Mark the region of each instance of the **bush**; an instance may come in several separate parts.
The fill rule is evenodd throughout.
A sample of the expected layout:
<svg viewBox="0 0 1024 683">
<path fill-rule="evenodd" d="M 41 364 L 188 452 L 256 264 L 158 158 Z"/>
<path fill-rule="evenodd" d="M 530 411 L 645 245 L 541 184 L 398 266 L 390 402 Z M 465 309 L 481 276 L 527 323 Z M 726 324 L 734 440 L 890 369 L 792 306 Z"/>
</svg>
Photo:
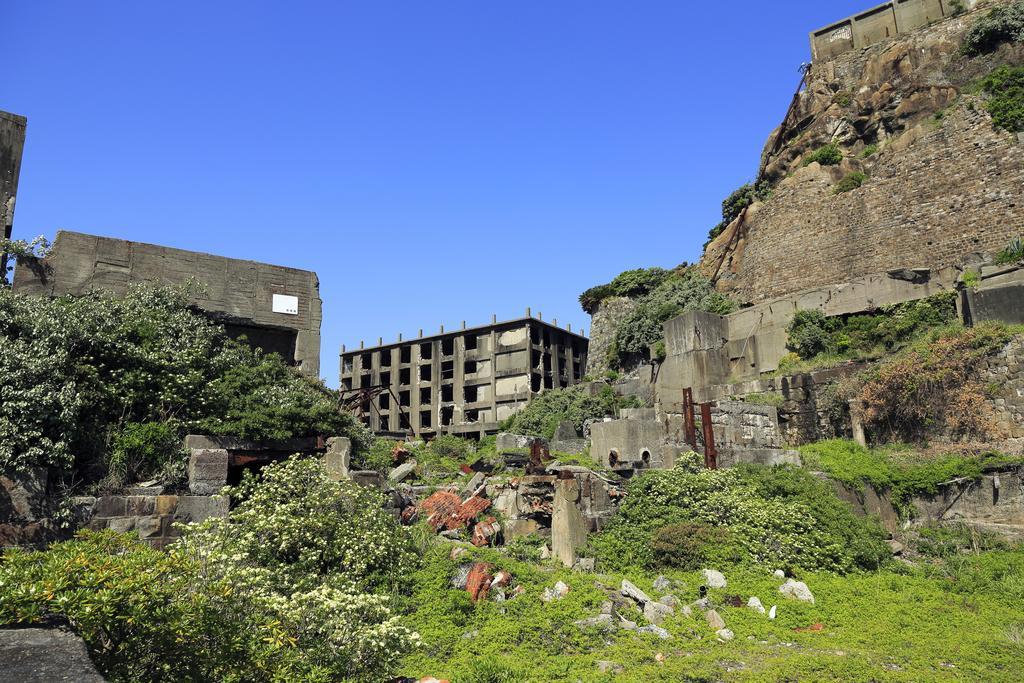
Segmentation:
<svg viewBox="0 0 1024 683">
<path fill-rule="evenodd" d="M 189 308 L 189 288 L 132 287 L 122 298 L 98 292 L 79 297 L 28 297 L 0 287 L 0 372 L 4 377 L 5 398 L 0 403 L 0 469 L 7 471 L 39 466 L 74 467 L 92 481 L 104 477 L 109 460 L 130 464 L 133 476 L 151 476 L 160 465 L 179 456 L 179 448 L 171 452 L 167 429 L 173 426 L 179 437 L 191 432 L 269 439 L 327 434 L 351 436 L 358 447 L 368 445 L 367 433 L 351 416 L 339 410 L 335 394 L 315 380 L 304 377 L 275 354 L 264 354 L 229 339 L 222 328 Z M 159 437 L 141 453 L 138 438 L 147 438 L 140 429 Z"/>
<path fill-rule="evenodd" d="M 996 259 L 996 264 L 1001 265 L 1018 262 L 1024 259 L 1024 239 L 1017 237 L 1009 243 L 1009 245 L 999 253 Z M 965 284 L 967 279 L 964 278 Z"/>
<path fill-rule="evenodd" d="M 995 424 L 978 375 L 986 357 L 998 351 L 1010 340 L 1011 334 L 1004 325 L 984 324 L 973 328 L 950 328 L 916 344 L 859 376 L 859 387 L 854 396 L 866 429 L 878 440 L 917 441 L 940 435 L 949 438 L 987 438 L 995 433 Z"/>
<path fill-rule="evenodd" d="M 853 172 L 848 174 L 838 182 L 833 192 L 837 194 L 845 193 L 860 188 L 867 179 L 868 176 L 862 172 Z"/>
<path fill-rule="evenodd" d="M 766 201 L 771 195 L 771 188 L 765 180 L 755 184 L 748 183 L 733 191 L 721 204 L 722 216 L 721 222 L 711 229 L 705 246 L 719 236 L 742 212 L 745 208 L 758 201 Z"/>
<path fill-rule="evenodd" d="M 266 468 L 261 484 L 251 479 L 237 491 L 242 500 L 227 520 L 215 519 L 186 529 L 183 539 L 166 553 L 151 550 L 134 538 L 109 532 L 83 532 L 76 540 L 55 545 L 45 552 L 8 551 L 0 568 L 0 625 L 39 624 L 54 616 L 66 618 L 83 637 L 102 671 L 115 680 L 327 681 L 332 680 L 377 681 L 391 677 L 402 654 L 416 644 L 417 636 L 399 624 L 388 608 L 390 594 L 411 569 L 413 557 L 403 530 L 382 509 L 380 496 L 353 483 L 330 481 L 318 461 L 294 459 Z"/>
<path fill-rule="evenodd" d="M 845 318 L 827 317 L 818 309 L 797 311 L 787 330 L 788 338 L 787 347 L 805 361 L 823 355 L 867 353 L 877 349 L 892 351 L 933 329 L 950 324 L 956 319 L 956 292 L 946 292 L 921 299 L 882 307 L 878 313 L 856 315 Z"/>
<path fill-rule="evenodd" d="M 801 166 L 806 166 L 813 162 L 817 162 L 823 166 L 837 165 L 842 162 L 843 158 L 842 152 L 836 143 L 831 143 L 817 149 L 805 157 Z"/>
<path fill-rule="evenodd" d="M 1011 132 L 1024 132 L 1024 66 L 1012 67 L 1003 65 L 987 76 L 982 82 L 982 87 L 988 98 L 985 105 L 996 126 Z"/>
<path fill-rule="evenodd" d="M 663 339 L 663 323 L 689 310 L 700 310 L 720 314 L 732 312 L 736 305 L 726 296 L 716 291 L 712 283 L 694 268 L 690 268 L 665 281 L 655 290 L 642 299 L 632 313 L 622 320 L 616 329 L 614 345 L 620 363 L 636 353 L 646 357 L 651 346 Z"/>
<path fill-rule="evenodd" d="M 600 302 L 609 297 L 620 297 L 637 298 L 645 295 L 655 289 L 670 276 L 671 271 L 658 267 L 643 269 L 637 269 L 626 271 L 620 274 L 608 284 L 596 286 L 585 291 L 579 298 L 583 310 L 589 314 L 593 314 Z"/>
<path fill-rule="evenodd" d="M 184 447 L 180 435 L 180 429 L 171 421 L 164 422 L 129 422 L 123 425 L 113 433 L 108 466 L 108 482 L 111 488 L 116 488 L 140 479 L 151 473 L 162 473 L 175 462 L 182 463 L 187 462 L 187 455 L 182 452 Z"/>
<path fill-rule="evenodd" d="M 645 472 L 630 483 L 618 515 L 612 519 L 606 530 L 591 538 L 591 545 L 603 566 L 623 571 L 633 566 L 650 567 L 657 565 L 650 538 L 656 530 L 683 523 L 728 531 L 732 546 L 747 561 L 758 564 L 796 569 L 825 569 L 842 572 L 877 567 L 887 554 L 880 529 L 873 523 L 856 517 L 850 508 L 836 498 L 830 487 L 806 471 L 788 467 L 767 468 L 754 466 L 727 470 L 704 470 L 691 461 L 681 461 L 674 470 Z"/>
<path fill-rule="evenodd" d="M 653 565 L 660 567 L 670 567 L 688 571 L 701 569 L 711 563 L 711 557 L 720 556 L 723 548 L 729 547 L 729 532 L 723 527 L 708 527 L 696 524 L 680 523 L 667 525 L 654 531 L 652 535 L 650 545 Z"/>
<path fill-rule="evenodd" d="M 997 7 L 975 21 L 965 34 L 961 49 L 963 53 L 969 56 L 973 56 L 993 51 L 1001 44 L 1005 42 L 1016 42 L 1024 40 L 1024 2 L 1018 1 L 1011 5 Z"/>
<path fill-rule="evenodd" d="M 873 143 L 866 146 L 862 151 L 860 155 L 861 158 L 868 158 L 872 156 L 878 152 L 879 148 L 878 144 Z"/>
<path fill-rule="evenodd" d="M 619 407 L 635 407 L 634 401 L 616 396 L 612 388 L 605 384 L 597 396 L 589 395 L 585 386 L 575 385 L 570 387 L 547 390 L 528 403 L 525 407 L 502 424 L 502 430 L 519 434 L 542 436 L 551 439 L 561 421 L 571 421 L 576 429 L 581 434 L 587 420 L 598 420 L 615 413 Z"/>
</svg>

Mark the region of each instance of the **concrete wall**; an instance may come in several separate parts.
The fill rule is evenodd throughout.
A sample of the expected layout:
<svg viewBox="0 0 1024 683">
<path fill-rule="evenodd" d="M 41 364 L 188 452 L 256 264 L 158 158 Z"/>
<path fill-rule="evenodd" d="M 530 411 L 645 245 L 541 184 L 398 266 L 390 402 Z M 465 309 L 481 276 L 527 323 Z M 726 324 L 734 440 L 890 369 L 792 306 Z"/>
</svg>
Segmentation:
<svg viewBox="0 0 1024 683">
<path fill-rule="evenodd" d="M 663 463 L 666 443 L 666 431 L 662 424 L 653 420 L 620 419 L 618 420 L 593 423 L 590 427 L 591 445 L 591 456 L 596 462 L 613 469 L 630 468 L 634 469 L 657 468 L 664 466 L 672 467 L 672 463 Z"/>
<path fill-rule="evenodd" d="M 588 340 L 584 337 L 531 317 L 384 345 L 350 350 L 341 349 L 341 389 L 349 391 L 383 386 L 384 391 L 356 411 L 372 431 L 382 433 L 411 430 L 413 434 L 450 433 L 478 436 L 497 432 L 499 423 L 514 414 L 544 390 L 569 386 L 582 380 L 587 360 Z"/>
<path fill-rule="evenodd" d="M 193 298 L 194 304 L 225 325 L 229 333 L 246 334 L 251 343 L 271 351 L 281 351 L 304 372 L 312 376 L 319 376 L 320 326 L 322 317 L 318 278 L 314 272 L 142 243 L 59 230 L 50 255 L 39 268 L 20 267 L 15 270 L 14 290 L 22 293 L 37 295 L 80 295 L 95 289 L 123 293 L 129 285 L 138 283 L 181 284 L 193 278 L 206 287 L 206 292 Z M 275 304 L 275 297 L 296 297 L 294 311 L 281 312 L 282 306 Z"/>
<path fill-rule="evenodd" d="M 13 218 L 26 132 L 27 120 L 23 117 L 0 111 L 0 226 L 4 238 L 10 238 L 12 233 Z M 0 263 L 0 268 L 5 264 Z"/>
<path fill-rule="evenodd" d="M 1016 324 L 1024 324 L 1024 270 L 1017 265 L 983 267 L 980 271 L 980 282 L 978 286 L 969 288 L 965 291 L 966 305 L 966 318 L 973 322 L 996 320 Z"/>
<path fill-rule="evenodd" d="M 613 341 L 619 324 L 635 310 L 638 305 L 638 301 L 627 297 L 610 297 L 601 301 L 591 317 L 590 334 L 590 343 L 587 366 L 585 372 L 595 378 L 601 377 L 610 370 L 607 355 Z"/>
<path fill-rule="evenodd" d="M 831 59 L 850 50 L 863 48 L 913 30 L 957 13 L 957 4 L 951 0 L 896 0 L 863 11 L 857 14 L 810 33 L 811 50 L 814 61 Z M 962 9 L 971 9 L 978 4 L 976 0 L 962 0 Z"/>
</svg>

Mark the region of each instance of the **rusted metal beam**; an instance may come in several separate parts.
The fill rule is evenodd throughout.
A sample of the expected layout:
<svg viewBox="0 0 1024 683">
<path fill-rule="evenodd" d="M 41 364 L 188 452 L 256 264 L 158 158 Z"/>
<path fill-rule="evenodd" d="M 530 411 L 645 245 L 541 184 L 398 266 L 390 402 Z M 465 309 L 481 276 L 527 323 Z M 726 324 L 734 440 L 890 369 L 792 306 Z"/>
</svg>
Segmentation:
<svg viewBox="0 0 1024 683">
<path fill-rule="evenodd" d="M 709 469 L 717 469 L 717 450 L 715 446 L 713 428 L 711 416 L 711 410 L 712 404 L 708 402 L 701 404 L 702 427 L 704 440 L 705 456 L 705 466 Z"/>
<path fill-rule="evenodd" d="M 683 404 L 685 432 L 685 441 L 696 451 L 697 445 L 693 397 L 692 394 L 692 388 L 685 388 L 683 391 Z"/>
</svg>

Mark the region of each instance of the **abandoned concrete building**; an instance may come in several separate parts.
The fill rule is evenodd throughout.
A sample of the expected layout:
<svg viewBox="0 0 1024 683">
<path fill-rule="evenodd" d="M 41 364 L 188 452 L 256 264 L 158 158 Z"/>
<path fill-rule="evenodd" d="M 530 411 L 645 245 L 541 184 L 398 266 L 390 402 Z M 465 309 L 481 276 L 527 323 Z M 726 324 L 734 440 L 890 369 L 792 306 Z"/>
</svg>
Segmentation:
<svg viewBox="0 0 1024 683">
<path fill-rule="evenodd" d="M 314 272 L 143 243 L 59 230 L 50 253 L 37 267 L 20 267 L 16 269 L 13 287 L 19 293 L 45 296 L 80 295 L 93 290 L 121 293 L 134 283 L 184 284 L 192 278 L 206 289 L 192 297 L 195 306 L 221 324 L 232 337 L 244 337 L 252 345 L 268 352 L 275 352 L 310 376 L 319 377 L 320 328 L 322 315 L 318 276 Z"/>
<path fill-rule="evenodd" d="M 945 18 L 957 15 L 973 8 L 980 0 L 894 0 L 869 9 L 830 25 L 812 32 L 810 37 L 812 54 L 815 61 L 830 59 L 847 51 L 867 47 Z"/>
<path fill-rule="evenodd" d="M 356 414 L 376 433 L 411 432 L 416 435 L 447 433 L 473 437 L 497 433 L 500 424 L 545 389 L 570 386 L 583 380 L 588 348 L 588 338 L 529 315 L 525 318 L 470 328 L 420 338 L 347 351 L 341 348 L 341 386 Z"/>
</svg>

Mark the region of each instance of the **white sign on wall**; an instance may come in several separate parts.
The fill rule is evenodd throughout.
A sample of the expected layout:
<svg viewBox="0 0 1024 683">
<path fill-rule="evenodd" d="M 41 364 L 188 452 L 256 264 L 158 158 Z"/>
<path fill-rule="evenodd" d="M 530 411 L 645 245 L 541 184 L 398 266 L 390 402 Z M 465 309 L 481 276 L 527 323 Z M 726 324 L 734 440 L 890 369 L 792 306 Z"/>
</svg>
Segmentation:
<svg viewBox="0 0 1024 683">
<path fill-rule="evenodd" d="M 299 301 L 297 296 L 277 294 L 272 294 L 272 311 L 276 313 L 281 313 L 291 315 L 298 315 L 298 303 Z"/>
</svg>

